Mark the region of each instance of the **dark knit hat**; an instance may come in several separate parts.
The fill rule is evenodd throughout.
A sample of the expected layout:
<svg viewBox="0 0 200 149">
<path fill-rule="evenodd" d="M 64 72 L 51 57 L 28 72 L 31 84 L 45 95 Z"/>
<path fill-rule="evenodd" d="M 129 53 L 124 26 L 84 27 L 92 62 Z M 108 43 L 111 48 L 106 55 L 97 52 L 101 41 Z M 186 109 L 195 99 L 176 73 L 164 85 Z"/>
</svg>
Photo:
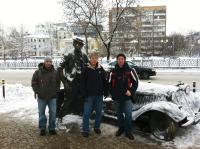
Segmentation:
<svg viewBox="0 0 200 149">
<path fill-rule="evenodd" d="M 125 61 L 126 60 L 126 56 L 122 53 L 118 54 L 116 58 L 118 59 L 118 57 L 124 57 Z"/>
</svg>

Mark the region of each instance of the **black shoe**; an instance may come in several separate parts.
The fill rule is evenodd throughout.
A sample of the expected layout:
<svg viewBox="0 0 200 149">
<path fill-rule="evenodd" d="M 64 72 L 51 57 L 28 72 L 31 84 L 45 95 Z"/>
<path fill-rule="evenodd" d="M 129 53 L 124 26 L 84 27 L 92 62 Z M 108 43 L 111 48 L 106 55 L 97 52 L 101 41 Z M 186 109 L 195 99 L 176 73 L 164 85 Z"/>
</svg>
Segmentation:
<svg viewBox="0 0 200 149">
<path fill-rule="evenodd" d="M 54 130 L 49 130 L 49 134 L 52 135 L 56 135 L 58 133 Z"/>
<path fill-rule="evenodd" d="M 125 135 L 128 139 L 133 140 L 134 140 L 134 137 L 132 133 L 126 133 Z"/>
<path fill-rule="evenodd" d="M 89 133 L 87 132 L 82 132 L 82 136 L 86 138 L 90 137 L 89 136 Z"/>
<path fill-rule="evenodd" d="M 94 128 L 94 132 L 97 134 L 101 134 L 101 130 L 98 128 Z"/>
<path fill-rule="evenodd" d="M 40 136 L 45 136 L 46 134 L 46 130 L 45 129 L 41 129 L 40 132 Z"/>
<path fill-rule="evenodd" d="M 119 136 L 121 136 L 124 131 L 124 128 L 119 128 L 115 135 L 118 137 Z"/>
</svg>

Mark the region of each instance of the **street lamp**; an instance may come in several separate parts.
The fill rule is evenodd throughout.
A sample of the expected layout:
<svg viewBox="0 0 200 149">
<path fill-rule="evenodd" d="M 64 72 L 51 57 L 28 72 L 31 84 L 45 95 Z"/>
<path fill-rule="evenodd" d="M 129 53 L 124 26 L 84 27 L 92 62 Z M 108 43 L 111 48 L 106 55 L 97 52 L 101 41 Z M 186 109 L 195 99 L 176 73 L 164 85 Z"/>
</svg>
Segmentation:
<svg viewBox="0 0 200 149">
<path fill-rule="evenodd" d="M 175 46 L 174 35 L 173 38 L 172 42 L 173 50 L 173 57 L 175 54 Z"/>
<path fill-rule="evenodd" d="M 138 56 L 139 56 L 139 52 L 138 49 L 136 49 L 136 44 L 139 42 L 136 40 L 132 40 L 131 43 L 133 43 L 133 49 L 132 47 L 131 58 L 133 56 L 134 50 L 135 48 L 136 50 L 137 55 Z"/>
<path fill-rule="evenodd" d="M 160 42 L 162 43 L 162 55 L 164 55 L 164 51 L 166 50 L 166 44 L 168 43 L 168 39 L 163 40 L 162 38 Z"/>
<path fill-rule="evenodd" d="M 193 56 L 192 55 L 192 52 L 195 45 L 193 44 L 189 45 L 191 46 L 189 53 L 189 57 Z"/>
<path fill-rule="evenodd" d="M 3 52 L 4 63 L 6 60 L 6 56 L 5 51 L 5 47 L 3 47 L 4 54 Z"/>
</svg>

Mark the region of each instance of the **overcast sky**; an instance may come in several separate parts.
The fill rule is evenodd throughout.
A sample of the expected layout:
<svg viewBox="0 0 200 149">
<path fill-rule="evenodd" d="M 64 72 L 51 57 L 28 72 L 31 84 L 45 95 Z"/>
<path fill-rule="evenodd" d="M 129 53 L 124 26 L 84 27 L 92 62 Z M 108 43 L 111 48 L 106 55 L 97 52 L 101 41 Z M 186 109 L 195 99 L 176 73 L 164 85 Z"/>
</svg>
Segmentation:
<svg viewBox="0 0 200 149">
<path fill-rule="evenodd" d="M 62 21 L 62 10 L 61 6 L 57 4 L 57 0 L 0 0 L 0 22 L 4 27 L 19 26 L 22 24 L 29 30 L 33 30 L 35 25 L 39 23 L 43 23 L 46 21 L 56 22 L 57 21 Z M 170 34 L 172 32 L 176 32 L 187 33 L 193 30 L 200 31 L 200 21 L 199 17 L 200 11 L 199 6 L 200 8 L 200 0 L 142 0 L 144 1 L 141 5 L 167 5 L 167 34 Z"/>
</svg>

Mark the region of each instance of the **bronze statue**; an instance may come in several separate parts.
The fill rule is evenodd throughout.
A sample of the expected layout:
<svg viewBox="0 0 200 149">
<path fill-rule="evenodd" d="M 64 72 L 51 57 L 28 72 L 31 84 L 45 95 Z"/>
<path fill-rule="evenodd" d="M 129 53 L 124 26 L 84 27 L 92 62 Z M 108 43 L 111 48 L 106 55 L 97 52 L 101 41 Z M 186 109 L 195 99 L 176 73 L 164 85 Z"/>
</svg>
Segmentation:
<svg viewBox="0 0 200 149">
<path fill-rule="evenodd" d="M 65 90 L 64 96 L 64 100 L 62 105 L 60 111 L 59 117 L 62 117 L 68 114 L 72 114 L 71 113 L 80 115 L 83 111 L 83 104 L 84 100 L 81 96 L 80 91 L 80 82 L 81 72 L 83 68 L 89 61 L 87 55 L 85 54 L 81 51 L 84 45 L 84 41 L 78 38 L 74 38 L 76 39 L 73 39 L 74 52 L 64 56 L 62 61 L 58 69 L 59 77 L 62 82 L 64 86 L 64 92 Z"/>
</svg>

